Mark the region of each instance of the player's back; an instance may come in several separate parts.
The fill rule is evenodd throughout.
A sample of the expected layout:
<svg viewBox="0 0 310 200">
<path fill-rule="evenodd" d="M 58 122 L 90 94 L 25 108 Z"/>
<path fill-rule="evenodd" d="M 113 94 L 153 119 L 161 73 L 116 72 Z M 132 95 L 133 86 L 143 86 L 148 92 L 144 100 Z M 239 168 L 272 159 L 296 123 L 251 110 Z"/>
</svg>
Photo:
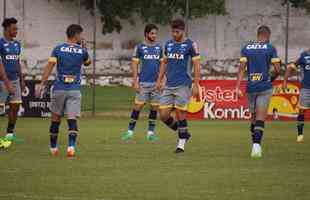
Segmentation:
<svg viewBox="0 0 310 200">
<path fill-rule="evenodd" d="M 247 65 L 248 84 L 247 88 L 248 92 L 259 92 L 267 90 L 272 88 L 272 84 L 271 82 L 269 73 L 271 64 L 273 59 L 277 58 L 277 54 L 275 49 L 270 42 L 265 43 L 261 42 L 250 42 L 241 50 L 242 58 L 246 59 Z"/>
<path fill-rule="evenodd" d="M 81 68 L 83 64 L 88 58 L 88 54 L 86 50 L 84 49 L 79 45 L 75 44 L 64 43 L 60 45 L 59 45 L 53 50 L 52 55 L 49 59 L 55 61 L 57 64 L 57 71 L 56 78 L 55 89 L 78 89 L 80 88 L 80 84 Z"/>
</svg>

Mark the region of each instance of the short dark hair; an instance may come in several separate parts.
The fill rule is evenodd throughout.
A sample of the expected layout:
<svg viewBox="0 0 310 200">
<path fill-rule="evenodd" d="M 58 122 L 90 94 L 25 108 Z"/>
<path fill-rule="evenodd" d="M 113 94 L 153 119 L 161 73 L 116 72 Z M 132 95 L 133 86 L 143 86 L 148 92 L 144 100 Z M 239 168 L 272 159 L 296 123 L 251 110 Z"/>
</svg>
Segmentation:
<svg viewBox="0 0 310 200">
<path fill-rule="evenodd" d="M 185 23 L 183 19 L 176 19 L 171 22 L 171 27 L 172 29 L 176 29 L 185 30 Z"/>
<path fill-rule="evenodd" d="M 68 27 L 66 31 L 67 37 L 70 38 L 74 37 L 76 34 L 79 34 L 83 32 L 83 29 L 80 25 L 76 24 L 72 24 L 69 26 Z"/>
<path fill-rule="evenodd" d="M 19 21 L 15 18 L 14 17 L 10 18 L 5 18 L 2 23 L 2 27 L 5 29 L 7 29 L 10 25 L 15 24 L 19 23 L 17 22 Z"/>
<path fill-rule="evenodd" d="M 158 27 L 154 24 L 147 24 L 145 27 L 144 31 L 144 35 L 145 35 L 151 32 L 153 29 L 158 30 Z"/>
<path fill-rule="evenodd" d="M 269 27 L 265 25 L 261 26 L 260 26 L 257 31 L 257 35 L 266 34 L 271 34 L 271 31 Z"/>
</svg>

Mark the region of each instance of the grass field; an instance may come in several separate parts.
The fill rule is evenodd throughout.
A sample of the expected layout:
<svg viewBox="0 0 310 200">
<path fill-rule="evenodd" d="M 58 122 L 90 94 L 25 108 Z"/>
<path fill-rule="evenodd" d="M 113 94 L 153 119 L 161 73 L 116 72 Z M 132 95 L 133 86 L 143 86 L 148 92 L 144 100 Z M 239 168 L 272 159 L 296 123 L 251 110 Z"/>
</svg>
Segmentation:
<svg viewBox="0 0 310 200">
<path fill-rule="evenodd" d="M 48 119 L 37 119 L 25 118 L 18 121 L 17 135 L 25 141 L 16 144 L 7 151 L 0 151 L 0 200 L 7 200 L 142 200 L 206 200 L 301 200 L 310 200 L 310 155 L 310 136 L 306 138 L 306 144 L 295 144 L 295 130 L 294 123 L 286 123 L 274 122 L 267 125 L 264 141 L 264 158 L 260 160 L 253 160 L 249 158 L 250 148 L 247 122 L 194 121 L 189 124 L 194 137 L 187 146 L 187 152 L 182 155 L 175 155 L 173 151 L 175 147 L 176 139 L 175 135 L 160 124 L 157 129 L 160 136 L 160 141 L 153 144 L 146 143 L 145 136 L 146 120 L 139 122 L 136 136 L 132 142 L 126 144 L 120 140 L 121 133 L 126 129 L 127 121 L 123 119 L 93 118 L 82 118 L 81 123 L 81 130 L 78 147 L 79 151 L 77 157 L 71 160 L 65 157 L 66 136 L 64 122 L 60 139 L 61 155 L 57 157 L 51 157 L 48 153 L 48 137 L 47 128 L 49 123 Z M 0 129 L 4 130 L 6 122 L 4 118 L 0 118 Z"/>
</svg>

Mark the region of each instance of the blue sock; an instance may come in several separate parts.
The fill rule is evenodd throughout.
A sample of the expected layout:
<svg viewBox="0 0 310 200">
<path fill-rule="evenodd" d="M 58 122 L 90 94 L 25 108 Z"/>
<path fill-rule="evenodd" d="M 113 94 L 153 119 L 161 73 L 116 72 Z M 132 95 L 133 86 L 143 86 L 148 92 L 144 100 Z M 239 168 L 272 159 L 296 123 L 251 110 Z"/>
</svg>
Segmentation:
<svg viewBox="0 0 310 200">
<path fill-rule="evenodd" d="M 184 120 L 179 120 L 178 123 L 178 134 L 180 139 L 187 139 L 189 138 L 188 127 L 187 121 L 186 119 Z"/>
<path fill-rule="evenodd" d="M 52 148 L 56 148 L 57 146 L 57 142 L 59 130 L 60 122 L 51 122 L 50 129 L 50 147 Z"/>
<path fill-rule="evenodd" d="M 76 132 L 70 132 L 69 135 L 69 141 L 68 146 L 71 147 L 75 147 L 76 146 L 76 142 L 77 134 Z"/>
<path fill-rule="evenodd" d="M 256 123 L 252 122 L 250 128 L 251 136 L 253 142 L 254 140 L 254 132 L 255 124 Z"/>
<path fill-rule="evenodd" d="M 131 114 L 131 119 L 129 123 L 128 130 L 133 131 L 134 131 L 136 124 L 137 119 L 138 121 L 140 111 L 134 110 L 133 110 Z"/>
<path fill-rule="evenodd" d="M 304 114 L 299 114 L 297 118 L 297 125 L 298 135 L 303 135 L 304 121 Z"/>
<path fill-rule="evenodd" d="M 154 132 L 156 124 L 157 115 L 157 111 L 155 110 L 150 110 L 149 116 L 149 120 L 148 131 Z"/>
<path fill-rule="evenodd" d="M 68 142 L 68 146 L 71 147 L 75 147 L 76 145 L 76 141 L 78 130 L 77 124 L 77 120 L 75 119 L 69 119 L 67 120 L 69 129 Z"/>
<path fill-rule="evenodd" d="M 260 144 L 263 137 L 264 127 L 264 121 L 258 120 L 257 120 L 255 124 L 254 131 L 253 143 L 255 143 Z"/>
</svg>

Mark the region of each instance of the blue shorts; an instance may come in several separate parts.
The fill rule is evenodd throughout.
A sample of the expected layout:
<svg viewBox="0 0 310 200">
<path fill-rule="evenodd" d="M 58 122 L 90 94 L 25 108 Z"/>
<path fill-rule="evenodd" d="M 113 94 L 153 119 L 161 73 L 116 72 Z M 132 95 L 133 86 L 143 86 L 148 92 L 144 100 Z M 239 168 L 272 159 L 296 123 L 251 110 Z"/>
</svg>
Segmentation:
<svg viewBox="0 0 310 200">
<path fill-rule="evenodd" d="M 301 88 L 299 100 L 299 108 L 304 109 L 310 109 L 310 89 L 305 88 Z"/>
<path fill-rule="evenodd" d="M 165 87 L 161 96 L 160 101 L 160 109 L 171 108 L 175 108 L 179 110 L 186 111 L 187 111 L 190 100 L 192 93 L 191 87 L 187 86 L 180 86 L 176 87 Z"/>
<path fill-rule="evenodd" d="M 140 84 L 140 91 L 136 93 L 135 102 L 135 104 L 142 105 L 148 102 L 149 103 L 153 106 L 158 106 L 159 104 L 160 94 L 155 88 L 155 84 Z"/>
<path fill-rule="evenodd" d="M 270 101 L 272 94 L 272 89 L 270 89 L 265 91 L 259 92 L 248 93 L 248 97 L 249 107 L 251 113 L 255 113 L 256 111 L 256 109 L 265 110 L 267 111 L 269 106 Z"/>
</svg>

